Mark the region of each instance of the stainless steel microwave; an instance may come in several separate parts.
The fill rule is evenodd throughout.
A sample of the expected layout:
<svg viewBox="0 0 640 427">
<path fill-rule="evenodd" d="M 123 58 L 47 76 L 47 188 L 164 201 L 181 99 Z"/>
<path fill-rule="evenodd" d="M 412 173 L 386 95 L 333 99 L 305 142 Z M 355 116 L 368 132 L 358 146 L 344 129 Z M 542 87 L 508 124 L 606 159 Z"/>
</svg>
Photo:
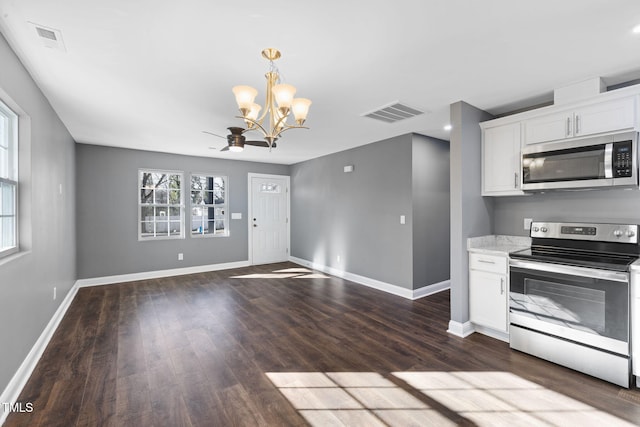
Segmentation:
<svg viewBox="0 0 640 427">
<path fill-rule="evenodd" d="M 540 191 L 554 189 L 569 189 L 611 187 L 625 187 L 638 186 L 638 152 L 637 148 L 638 132 L 628 132 L 619 134 L 589 138 L 575 141 L 544 143 L 530 145 L 523 148 L 521 157 L 522 183 L 522 190 L 529 191 Z"/>
</svg>

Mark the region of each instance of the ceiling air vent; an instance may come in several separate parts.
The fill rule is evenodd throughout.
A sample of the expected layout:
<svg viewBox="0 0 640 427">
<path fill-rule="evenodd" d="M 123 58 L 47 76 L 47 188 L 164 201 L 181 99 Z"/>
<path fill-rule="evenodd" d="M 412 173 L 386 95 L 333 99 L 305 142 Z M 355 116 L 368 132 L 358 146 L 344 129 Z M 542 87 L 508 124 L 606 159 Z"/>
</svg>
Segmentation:
<svg viewBox="0 0 640 427">
<path fill-rule="evenodd" d="M 29 22 L 30 26 L 34 28 L 39 41 L 46 47 L 63 51 L 66 51 L 62 38 L 61 31 L 56 29 L 46 27 L 35 23 Z"/>
<path fill-rule="evenodd" d="M 388 123 L 392 123 L 409 118 L 422 114 L 424 114 L 424 112 L 407 106 L 399 102 L 396 102 L 368 113 L 362 114 L 362 116 L 382 121 Z"/>
</svg>

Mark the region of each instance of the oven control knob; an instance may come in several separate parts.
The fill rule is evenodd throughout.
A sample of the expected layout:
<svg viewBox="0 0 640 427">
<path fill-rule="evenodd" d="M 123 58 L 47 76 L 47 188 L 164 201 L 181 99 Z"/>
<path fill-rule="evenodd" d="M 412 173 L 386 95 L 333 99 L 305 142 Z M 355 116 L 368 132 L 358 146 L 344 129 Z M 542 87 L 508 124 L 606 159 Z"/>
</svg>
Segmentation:
<svg viewBox="0 0 640 427">
<path fill-rule="evenodd" d="M 613 234 L 615 235 L 613 236 L 620 237 L 621 237 L 623 233 L 622 232 L 621 230 L 615 230 Z"/>
<path fill-rule="evenodd" d="M 541 227 L 541 231 L 544 233 L 546 233 L 548 231 L 547 227 Z"/>
<path fill-rule="evenodd" d="M 634 231 L 632 230 L 628 230 L 626 234 L 629 237 L 634 237 L 635 235 Z"/>
<path fill-rule="evenodd" d="M 533 231 L 536 232 L 540 231 L 539 230 L 539 228 L 537 227 L 533 227 Z"/>
</svg>

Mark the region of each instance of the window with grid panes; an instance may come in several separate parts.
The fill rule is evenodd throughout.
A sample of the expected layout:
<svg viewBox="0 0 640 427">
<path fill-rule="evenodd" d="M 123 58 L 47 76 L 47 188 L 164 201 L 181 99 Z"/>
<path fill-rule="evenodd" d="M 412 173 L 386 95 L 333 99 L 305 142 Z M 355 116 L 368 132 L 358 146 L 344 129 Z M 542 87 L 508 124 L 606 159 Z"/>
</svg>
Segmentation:
<svg viewBox="0 0 640 427">
<path fill-rule="evenodd" d="M 228 225 L 227 177 L 213 174 L 191 174 L 191 234 L 193 237 L 204 236 L 227 236 L 229 232 Z"/>
<path fill-rule="evenodd" d="M 18 251 L 18 205 L 17 201 L 18 193 L 18 115 L 0 101 L 0 258 Z"/>
<path fill-rule="evenodd" d="M 154 170 L 139 170 L 139 240 L 149 240 L 175 238 L 184 238 L 184 197 L 182 188 L 183 176 L 182 172 Z"/>
</svg>

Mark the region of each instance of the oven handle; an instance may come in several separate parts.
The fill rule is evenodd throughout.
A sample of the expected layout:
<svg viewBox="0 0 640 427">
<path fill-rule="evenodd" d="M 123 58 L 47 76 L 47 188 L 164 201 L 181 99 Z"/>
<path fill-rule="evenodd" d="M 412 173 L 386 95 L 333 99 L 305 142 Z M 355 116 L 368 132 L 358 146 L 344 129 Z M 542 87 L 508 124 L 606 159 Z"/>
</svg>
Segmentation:
<svg viewBox="0 0 640 427">
<path fill-rule="evenodd" d="M 516 267 L 520 268 L 553 273 L 586 277 L 619 282 L 629 283 L 629 278 L 627 273 L 579 267 L 574 266 L 524 261 L 516 259 L 510 259 L 509 263 L 510 267 Z"/>
</svg>

